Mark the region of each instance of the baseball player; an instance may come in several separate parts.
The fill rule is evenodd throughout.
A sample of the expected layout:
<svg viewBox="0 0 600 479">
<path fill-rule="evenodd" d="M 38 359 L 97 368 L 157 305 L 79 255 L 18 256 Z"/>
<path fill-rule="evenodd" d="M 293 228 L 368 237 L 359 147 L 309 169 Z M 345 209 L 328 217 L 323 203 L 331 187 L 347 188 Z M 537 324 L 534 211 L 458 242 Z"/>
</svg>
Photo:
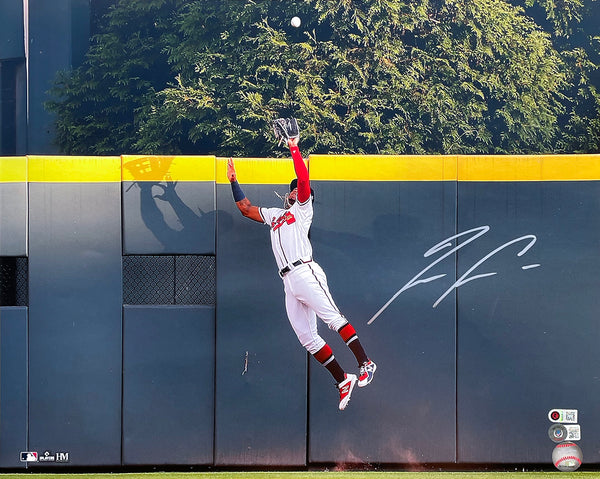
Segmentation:
<svg viewBox="0 0 600 479">
<path fill-rule="evenodd" d="M 314 193 L 310 187 L 308 171 L 298 148 L 298 137 L 286 140 L 291 152 L 297 179 L 292 180 L 289 193 L 284 200 L 284 208 L 268 208 L 255 206 L 247 199 L 238 184 L 233 160 L 229 158 L 227 172 L 237 207 L 244 216 L 270 227 L 271 244 L 279 272 L 284 284 L 286 310 L 290 323 L 300 342 L 334 377 L 340 394 L 339 410 L 345 409 L 355 386 L 364 387 L 372 381 L 376 368 L 375 363 L 368 358 L 353 327 L 339 311 L 330 294 L 325 273 L 312 257 L 312 249 L 308 234 L 312 222 Z M 359 375 L 346 373 L 335 358 L 330 347 L 317 332 L 316 316 L 322 319 L 330 329 L 338 332 L 358 361 Z"/>
</svg>

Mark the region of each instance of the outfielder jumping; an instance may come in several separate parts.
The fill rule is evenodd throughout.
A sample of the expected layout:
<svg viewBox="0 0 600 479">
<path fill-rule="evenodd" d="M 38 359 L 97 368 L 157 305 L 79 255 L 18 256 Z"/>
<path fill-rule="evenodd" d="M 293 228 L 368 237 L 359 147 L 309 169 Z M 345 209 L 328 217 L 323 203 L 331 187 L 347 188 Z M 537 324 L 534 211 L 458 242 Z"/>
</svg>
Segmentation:
<svg viewBox="0 0 600 479">
<path fill-rule="evenodd" d="M 254 206 L 245 196 L 237 180 L 234 163 L 231 157 L 228 162 L 227 175 L 232 187 L 233 197 L 241 213 L 246 217 L 269 226 L 273 253 L 284 285 L 286 310 L 290 323 L 303 347 L 330 372 L 336 382 L 340 394 L 339 409 L 345 410 L 355 386 L 364 387 L 372 381 L 376 368 L 375 363 L 368 358 L 353 327 L 339 311 L 329 291 L 325 274 L 319 264 L 313 260 L 311 244 L 308 235 L 313 216 L 314 191 L 310 187 L 309 174 L 298 147 L 299 132 L 296 119 L 276 119 L 274 126 L 276 136 L 280 141 L 286 141 L 290 149 L 297 178 L 290 183 L 290 191 L 284 198 L 284 208 L 268 208 Z M 359 366 L 359 375 L 346 373 L 335 358 L 330 347 L 317 332 L 317 315 L 332 330 L 337 331 L 355 356 Z"/>
</svg>

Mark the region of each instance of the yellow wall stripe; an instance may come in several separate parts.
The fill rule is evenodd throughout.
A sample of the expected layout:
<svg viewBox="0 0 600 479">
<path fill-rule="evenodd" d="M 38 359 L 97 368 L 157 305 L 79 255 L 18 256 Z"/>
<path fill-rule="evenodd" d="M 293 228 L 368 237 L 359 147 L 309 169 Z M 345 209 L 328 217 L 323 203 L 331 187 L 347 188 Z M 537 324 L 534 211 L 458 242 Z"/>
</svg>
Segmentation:
<svg viewBox="0 0 600 479">
<path fill-rule="evenodd" d="M 588 155 L 514 155 L 506 156 L 498 155 L 476 156 L 458 156 L 458 181 L 569 181 L 600 180 L 600 154 L 590 154 Z"/>
<path fill-rule="evenodd" d="M 235 166 L 238 180 L 240 184 L 288 184 L 295 176 L 292 158 L 234 158 Z M 220 184 L 229 183 L 226 172 L 228 158 L 217 158 L 216 181 Z"/>
<path fill-rule="evenodd" d="M 310 155 L 310 179 L 328 181 L 549 181 L 586 181 L 600 180 L 600 154 L 573 155 L 429 155 L 425 156 L 379 155 Z M 0 157 L 0 182 L 107 182 L 132 181 L 165 181 L 168 177 L 175 181 L 215 181 L 222 184 L 228 182 L 226 175 L 226 158 L 216 158 L 212 156 L 158 156 L 124 155 L 120 157 L 54 156 Z M 235 158 L 240 183 L 255 184 L 287 184 L 295 175 L 292 160 L 288 158 Z"/>
<path fill-rule="evenodd" d="M 122 155 L 122 179 L 125 181 L 152 181 L 161 182 L 168 178 L 174 181 L 215 181 L 215 156 L 153 156 L 131 155 Z"/>
<path fill-rule="evenodd" d="M 457 179 L 457 173 L 456 156 L 448 155 L 414 155 L 410 156 L 396 155 L 310 155 L 310 175 L 313 180 L 348 181 L 448 181 Z"/>
<path fill-rule="evenodd" d="M 95 157 L 73 156 L 28 156 L 28 181 L 34 182 L 121 182 L 121 161 L 120 157 Z"/>
<path fill-rule="evenodd" d="M 0 157 L 0 182 L 4 183 L 13 182 L 26 182 L 27 178 L 27 157 Z"/>
</svg>

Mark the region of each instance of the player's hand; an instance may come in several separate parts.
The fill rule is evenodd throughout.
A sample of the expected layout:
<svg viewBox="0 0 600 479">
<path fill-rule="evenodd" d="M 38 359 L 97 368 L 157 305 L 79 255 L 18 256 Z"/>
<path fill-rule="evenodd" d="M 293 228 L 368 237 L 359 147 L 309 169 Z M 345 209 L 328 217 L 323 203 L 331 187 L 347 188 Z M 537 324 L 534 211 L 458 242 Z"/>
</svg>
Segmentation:
<svg viewBox="0 0 600 479">
<path fill-rule="evenodd" d="M 236 175 L 235 166 L 232 158 L 231 157 L 228 159 L 227 166 L 227 176 L 230 182 L 234 183 L 237 179 Z"/>
<path fill-rule="evenodd" d="M 288 139 L 287 143 L 290 148 L 294 146 L 298 147 L 298 142 L 299 138 L 297 137 L 292 138 Z"/>
</svg>

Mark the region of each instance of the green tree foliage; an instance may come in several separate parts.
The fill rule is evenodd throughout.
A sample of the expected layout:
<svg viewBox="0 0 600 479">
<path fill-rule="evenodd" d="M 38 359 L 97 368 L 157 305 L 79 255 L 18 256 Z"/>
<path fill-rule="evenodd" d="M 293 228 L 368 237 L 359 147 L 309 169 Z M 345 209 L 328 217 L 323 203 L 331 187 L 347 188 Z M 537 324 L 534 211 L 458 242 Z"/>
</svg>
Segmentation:
<svg viewBox="0 0 600 479">
<path fill-rule="evenodd" d="M 553 44 L 553 33 L 544 32 L 521 7 L 502 0 L 289 0 L 284 3 L 267 0 L 180 1 L 172 0 L 129 0 L 119 2 L 110 12 L 104 32 L 96 37 L 85 66 L 60 78 L 54 90 L 59 99 L 51 105 L 58 117 L 58 143 L 68 153 L 216 153 L 220 155 L 273 155 L 285 153 L 274 144 L 270 128 L 272 118 L 295 115 L 301 123 L 303 152 L 414 154 L 457 153 L 531 153 L 561 151 L 592 151 L 598 148 L 598 104 L 594 89 L 575 85 L 587 80 L 596 65 L 583 48 L 559 52 Z M 294 14 L 302 18 L 302 26 L 294 29 L 289 22 Z M 571 69 L 581 61 L 577 74 Z"/>
<path fill-rule="evenodd" d="M 168 69 L 168 56 L 164 53 L 164 37 L 171 28 L 170 18 L 174 13 L 176 5 L 183 2 L 159 0 L 127 0 L 119 3 L 107 14 L 101 27 L 102 33 L 95 35 L 83 65 L 72 72 L 60 72 L 51 92 L 54 98 L 46 107 L 57 114 L 56 128 L 57 134 L 56 141 L 64 152 L 70 154 L 118 154 L 134 151 L 144 106 L 153 101 L 157 93 L 176 75 Z"/>
<path fill-rule="evenodd" d="M 561 136 L 556 145 L 556 150 L 569 151 L 587 151 L 592 152 L 600 150 L 600 91 L 600 21 L 600 0 L 525 0 L 526 10 L 545 30 L 551 33 L 553 43 L 561 55 L 566 67 L 569 89 L 566 95 L 569 101 L 565 103 L 566 111 L 560 120 Z"/>
</svg>

